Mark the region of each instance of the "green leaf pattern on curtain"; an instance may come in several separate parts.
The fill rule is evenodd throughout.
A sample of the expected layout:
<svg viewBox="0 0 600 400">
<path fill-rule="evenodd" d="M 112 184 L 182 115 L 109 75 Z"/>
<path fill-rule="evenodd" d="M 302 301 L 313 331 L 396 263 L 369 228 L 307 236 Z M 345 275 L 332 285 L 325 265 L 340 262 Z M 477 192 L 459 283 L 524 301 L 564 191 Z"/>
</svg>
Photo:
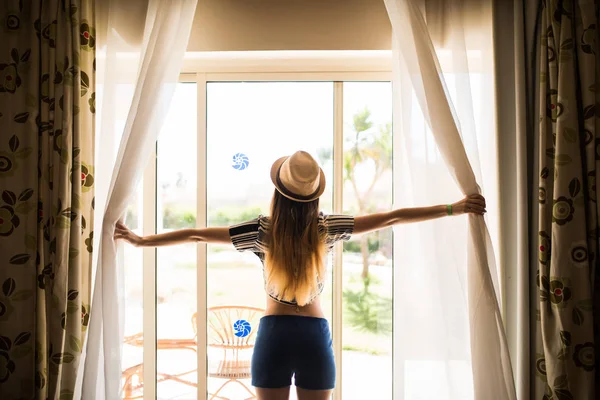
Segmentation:
<svg viewBox="0 0 600 400">
<path fill-rule="evenodd" d="M 594 316 L 592 312 L 594 280 L 598 263 L 598 212 L 596 179 L 600 158 L 600 100 L 598 88 L 598 1 L 543 0 L 541 13 L 539 124 L 539 186 L 538 267 L 535 292 L 538 296 L 537 322 L 534 331 L 535 360 L 534 365 L 537 378 L 534 386 L 535 398 L 546 400 L 592 400 L 595 395 L 594 381 L 596 352 L 594 336 Z"/>
<path fill-rule="evenodd" d="M 5 0 L 0 6 L 0 170 L 0 398 L 45 399 L 72 399 L 74 394 L 76 377 L 89 317 L 90 290 L 93 235 L 95 68 L 94 0 L 55 0 L 37 1 Z"/>
</svg>

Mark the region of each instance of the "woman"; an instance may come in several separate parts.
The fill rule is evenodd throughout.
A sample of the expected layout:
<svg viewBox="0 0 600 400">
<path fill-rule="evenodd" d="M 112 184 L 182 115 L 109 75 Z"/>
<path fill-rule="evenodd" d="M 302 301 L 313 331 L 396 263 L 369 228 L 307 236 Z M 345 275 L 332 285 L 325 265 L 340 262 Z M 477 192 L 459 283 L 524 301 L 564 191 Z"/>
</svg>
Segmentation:
<svg viewBox="0 0 600 400">
<path fill-rule="evenodd" d="M 160 246 L 194 242 L 233 244 L 238 251 L 253 251 L 262 260 L 267 302 L 265 316 L 261 319 L 251 364 L 252 384 L 256 387 L 258 399 L 265 400 L 288 399 L 293 375 L 299 400 L 312 400 L 329 399 L 335 384 L 335 366 L 330 331 L 319 302 L 326 275 L 325 256 L 338 240 L 348 240 L 352 234 L 361 234 L 389 227 L 396 224 L 414 222 L 467 213 L 485 214 L 485 199 L 479 195 L 470 196 L 454 204 L 420 208 L 400 209 L 387 212 L 355 217 L 343 215 L 325 215 L 319 211 L 319 198 L 325 190 L 325 176 L 317 163 L 307 152 L 299 151 L 288 157 L 279 158 L 271 167 L 271 176 L 275 189 L 271 205 L 270 217 L 260 216 L 256 219 L 231 227 L 180 230 L 163 234 L 139 237 L 120 223 L 116 226 L 115 238 L 125 240 L 136 246 Z"/>
</svg>

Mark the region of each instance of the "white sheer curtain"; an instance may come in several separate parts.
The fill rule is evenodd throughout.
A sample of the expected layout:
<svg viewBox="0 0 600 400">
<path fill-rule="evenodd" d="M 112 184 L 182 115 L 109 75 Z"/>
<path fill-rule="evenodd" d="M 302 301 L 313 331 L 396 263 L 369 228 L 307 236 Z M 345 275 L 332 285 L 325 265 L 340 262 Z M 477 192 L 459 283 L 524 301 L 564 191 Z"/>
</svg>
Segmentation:
<svg viewBox="0 0 600 400">
<path fill-rule="evenodd" d="M 385 0 L 393 31 L 394 93 L 395 207 L 450 203 L 466 194 L 484 193 L 488 201 L 488 209 L 496 211 L 498 198 L 494 113 L 491 1 Z M 429 398 L 444 399 L 516 399 L 512 370 L 501 314 L 499 278 L 492 243 L 498 243 L 498 215 L 491 213 L 485 218 L 491 225 L 490 233 L 482 216 L 448 218 L 421 224 L 400 226 L 395 231 L 396 248 L 399 254 L 395 254 L 394 310 L 395 316 L 394 335 L 395 399 Z"/>
<path fill-rule="evenodd" d="M 82 399 L 121 399 L 121 359 L 124 324 L 123 283 L 122 272 L 117 267 L 117 249 L 112 237 L 116 221 L 124 214 L 129 201 L 141 177 L 162 125 L 178 79 L 190 33 L 197 0 L 146 0 L 130 1 L 109 0 L 97 3 L 98 57 L 97 66 L 99 130 L 96 156 L 98 176 L 95 206 L 98 226 L 103 226 L 96 236 L 97 261 L 95 265 L 94 288 L 84 367 L 82 373 Z M 115 122 L 115 104 L 123 104 L 122 95 L 128 91 L 121 88 L 134 87 L 124 128 Z"/>
</svg>

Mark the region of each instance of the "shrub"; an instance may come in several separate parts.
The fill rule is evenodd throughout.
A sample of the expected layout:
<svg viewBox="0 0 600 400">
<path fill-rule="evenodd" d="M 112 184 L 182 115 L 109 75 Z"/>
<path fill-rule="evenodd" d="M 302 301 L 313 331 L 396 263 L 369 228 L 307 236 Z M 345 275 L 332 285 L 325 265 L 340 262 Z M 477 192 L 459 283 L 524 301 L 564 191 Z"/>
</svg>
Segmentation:
<svg viewBox="0 0 600 400">
<path fill-rule="evenodd" d="M 228 226 L 236 224 L 256 218 L 261 212 L 261 208 L 256 207 L 247 208 L 221 209 L 208 215 L 207 217 L 210 226 Z M 163 227 L 169 229 L 173 229 L 192 228 L 196 226 L 196 219 L 195 212 L 188 210 L 182 210 L 171 207 L 165 207 L 163 211 Z"/>
<path fill-rule="evenodd" d="M 173 229 L 192 228 L 196 226 L 196 218 L 193 212 L 187 211 L 181 211 L 169 208 L 165 208 L 163 212 L 163 227 L 169 229 Z"/>
<path fill-rule="evenodd" d="M 363 280 L 363 287 L 358 290 L 347 289 L 343 291 L 343 296 L 346 314 L 350 325 L 360 331 L 370 333 L 387 335 L 392 333 L 392 299 L 374 293 L 369 289 L 373 279 L 370 276 Z"/>
<path fill-rule="evenodd" d="M 343 243 L 343 250 L 347 252 L 352 252 L 359 253 L 361 252 L 360 241 L 358 240 L 350 240 Z M 369 237 L 368 240 L 368 249 L 369 253 L 375 252 L 379 250 L 381 245 L 381 240 L 377 238 Z"/>
</svg>

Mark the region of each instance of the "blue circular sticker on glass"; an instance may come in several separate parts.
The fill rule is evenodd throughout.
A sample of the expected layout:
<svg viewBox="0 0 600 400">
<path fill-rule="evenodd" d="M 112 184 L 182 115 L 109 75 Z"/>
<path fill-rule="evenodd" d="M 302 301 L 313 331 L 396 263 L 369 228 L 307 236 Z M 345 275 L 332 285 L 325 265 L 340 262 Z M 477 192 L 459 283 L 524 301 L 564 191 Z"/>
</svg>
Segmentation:
<svg viewBox="0 0 600 400">
<path fill-rule="evenodd" d="M 235 336 L 240 337 L 245 337 L 249 335 L 251 331 L 251 325 L 248 321 L 244 320 L 237 320 L 233 325 L 234 332 Z"/>
<path fill-rule="evenodd" d="M 249 159 L 245 154 L 241 153 L 236 153 L 233 157 L 233 162 L 232 167 L 237 170 L 242 170 L 246 169 L 249 165 Z"/>
</svg>

